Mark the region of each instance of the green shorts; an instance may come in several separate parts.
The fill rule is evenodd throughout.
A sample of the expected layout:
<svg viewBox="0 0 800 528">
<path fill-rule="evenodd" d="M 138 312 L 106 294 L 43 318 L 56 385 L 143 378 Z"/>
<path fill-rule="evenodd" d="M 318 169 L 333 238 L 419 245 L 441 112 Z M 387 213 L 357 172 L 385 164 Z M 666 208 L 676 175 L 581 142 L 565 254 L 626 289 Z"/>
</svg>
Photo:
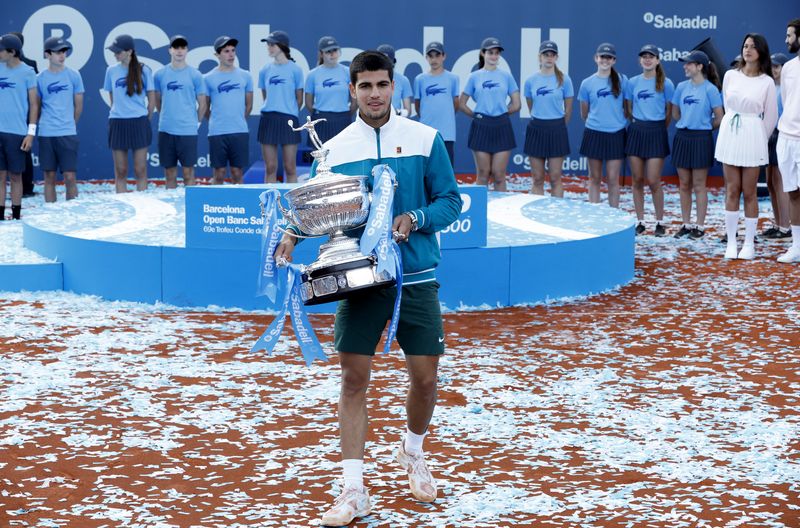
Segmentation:
<svg viewBox="0 0 800 528">
<path fill-rule="evenodd" d="M 351 297 L 340 302 L 337 308 L 334 333 L 335 351 L 353 353 L 364 355 L 374 355 L 381 336 L 392 314 L 396 297 L 396 288 L 386 288 Z M 434 281 L 404 287 L 401 302 L 397 334 L 397 340 L 405 355 L 442 355 L 444 351 L 444 335 L 438 293 L 439 284 Z"/>
</svg>

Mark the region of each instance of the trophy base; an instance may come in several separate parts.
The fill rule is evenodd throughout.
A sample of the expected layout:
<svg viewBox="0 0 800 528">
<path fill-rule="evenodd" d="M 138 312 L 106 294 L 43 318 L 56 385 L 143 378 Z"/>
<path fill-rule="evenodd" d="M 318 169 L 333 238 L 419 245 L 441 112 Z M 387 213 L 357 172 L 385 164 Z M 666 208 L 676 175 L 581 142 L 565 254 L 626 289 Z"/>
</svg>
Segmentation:
<svg viewBox="0 0 800 528">
<path fill-rule="evenodd" d="M 396 283 L 395 279 L 377 272 L 377 265 L 372 257 L 364 257 L 357 260 L 335 264 L 310 270 L 303 274 L 301 280 L 300 292 L 304 305 L 309 306 L 341 300 L 357 292 L 362 292 L 372 289 L 379 289 L 389 287 Z"/>
</svg>

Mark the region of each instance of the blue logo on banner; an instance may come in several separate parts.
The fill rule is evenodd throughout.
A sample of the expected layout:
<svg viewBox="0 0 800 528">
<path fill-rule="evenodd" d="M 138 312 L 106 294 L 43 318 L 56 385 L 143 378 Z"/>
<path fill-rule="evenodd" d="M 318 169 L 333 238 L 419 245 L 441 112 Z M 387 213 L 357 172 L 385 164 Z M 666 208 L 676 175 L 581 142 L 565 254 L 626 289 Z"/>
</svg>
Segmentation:
<svg viewBox="0 0 800 528">
<path fill-rule="evenodd" d="M 442 94 L 446 92 L 446 88 L 445 87 L 441 87 L 440 88 L 438 84 L 433 84 L 427 87 L 426 88 L 426 95 L 429 96 L 434 96 L 440 94 Z"/>
<path fill-rule="evenodd" d="M 637 99 L 642 100 L 646 100 L 654 97 L 656 95 L 646 90 L 642 90 L 637 93 Z"/>
<path fill-rule="evenodd" d="M 340 84 L 340 80 L 335 80 L 331 78 L 327 78 L 322 82 L 322 86 L 326 88 L 332 87 Z"/>
<path fill-rule="evenodd" d="M 280 198 L 280 193 L 276 188 L 261 192 L 260 199 L 264 221 L 262 232 L 261 255 L 260 261 L 261 267 L 258 279 L 257 295 L 266 295 L 271 302 L 275 302 L 278 285 L 278 268 L 273 256 L 280 239 L 281 233 L 278 225 L 277 212 L 277 202 Z"/>
<path fill-rule="evenodd" d="M 690 95 L 685 97 L 684 96 L 683 103 L 686 105 L 700 104 L 700 100 Z"/>
<path fill-rule="evenodd" d="M 497 82 L 489 80 L 482 82 L 482 87 L 485 89 L 490 89 L 501 86 L 498 82 Z"/>
<path fill-rule="evenodd" d="M 274 85 L 285 84 L 286 80 L 281 78 L 277 75 L 274 75 L 269 78 L 269 83 L 267 84 Z"/>
<path fill-rule="evenodd" d="M 60 92 L 68 90 L 68 85 L 64 84 L 59 84 L 59 81 L 57 81 L 47 85 L 47 90 L 48 94 L 56 94 Z"/>
<path fill-rule="evenodd" d="M 183 88 L 183 85 L 178 83 L 177 81 L 170 81 L 167 85 L 168 90 L 171 91 L 175 91 L 179 90 Z"/>
<path fill-rule="evenodd" d="M 552 88 L 544 87 L 539 87 L 536 91 L 536 96 L 545 96 L 551 93 L 553 93 L 554 90 Z"/>
<path fill-rule="evenodd" d="M 240 89 L 240 84 L 229 80 L 223 82 L 218 85 L 218 93 L 225 93 Z"/>
</svg>

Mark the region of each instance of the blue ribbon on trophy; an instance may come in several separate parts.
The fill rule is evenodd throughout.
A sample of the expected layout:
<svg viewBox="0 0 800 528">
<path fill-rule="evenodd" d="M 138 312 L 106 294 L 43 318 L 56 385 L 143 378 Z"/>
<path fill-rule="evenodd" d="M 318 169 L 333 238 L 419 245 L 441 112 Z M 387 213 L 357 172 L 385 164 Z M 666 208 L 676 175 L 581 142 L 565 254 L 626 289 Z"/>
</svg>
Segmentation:
<svg viewBox="0 0 800 528">
<path fill-rule="evenodd" d="M 287 264 L 285 268 L 287 272 L 285 295 L 279 312 L 273 321 L 252 348 L 251 352 L 263 350 L 271 353 L 277 343 L 285 325 L 285 321 L 287 313 L 291 316 L 292 323 L 302 354 L 307 366 L 311 365 L 316 358 L 326 362 L 328 359 L 308 319 L 303 302 L 300 297 L 300 291 L 301 277 L 303 272 L 301 266 L 294 264 Z M 274 261 L 270 252 L 268 257 Z"/>
<path fill-rule="evenodd" d="M 377 272 L 386 274 L 396 280 L 397 294 L 392 317 L 387 335 L 384 352 L 388 352 L 395 337 L 399 318 L 402 289 L 402 260 L 400 250 L 392 235 L 393 205 L 396 176 L 393 170 L 385 163 L 374 167 L 372 171 L 373 181 L 373 196 L 368 218 L 365 228 L 360 241 L 360 250 L 363 255 L 369 255 L 374 252 L 377 259 Z"/>
<path fill-rule="evenodd" d="M 277 202 L 280 198 L 280 192 L 276 189 L 269 189 L 259 195 L 264 223 L 262 229 L 260 262 L 261 266 L 259 272 L 256 295 L 266 295 L 274 303 L 276 299 L 278 288 L 278 275 L 279 269 L 273 255 L 281 237 L 281 233 L 277 216 Z"/>
</svg>

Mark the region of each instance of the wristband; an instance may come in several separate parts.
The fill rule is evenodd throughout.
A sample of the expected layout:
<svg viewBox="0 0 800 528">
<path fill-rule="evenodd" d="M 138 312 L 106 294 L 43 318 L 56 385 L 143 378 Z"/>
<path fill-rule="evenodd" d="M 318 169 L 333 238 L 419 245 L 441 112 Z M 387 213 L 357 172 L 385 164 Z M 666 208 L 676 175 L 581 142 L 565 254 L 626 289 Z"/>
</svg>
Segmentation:
<svg viewBox="0 0 800 528">
<path fill-rule="evenodd" d="M 35 124 L 29 124 L 28 126 L 28 130 L 27 135 L 36 136 L 37 129 L 37 125 Z"/>
</svg>

